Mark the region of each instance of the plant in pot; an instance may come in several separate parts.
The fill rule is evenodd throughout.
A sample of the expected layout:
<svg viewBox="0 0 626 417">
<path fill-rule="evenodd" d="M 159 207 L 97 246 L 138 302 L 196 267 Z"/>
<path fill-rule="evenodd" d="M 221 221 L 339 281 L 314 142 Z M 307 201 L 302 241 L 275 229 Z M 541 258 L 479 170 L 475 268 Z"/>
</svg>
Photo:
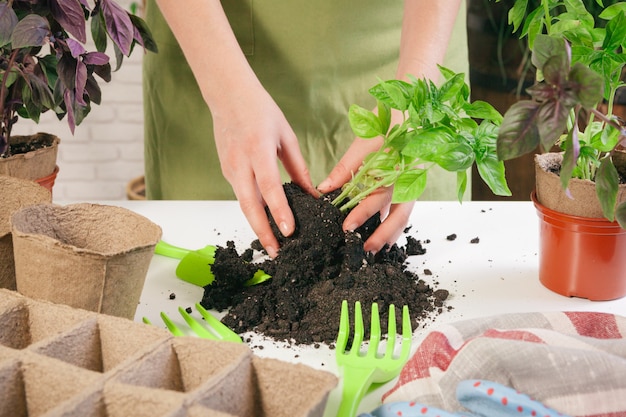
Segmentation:
<svg viewBox="0 0 626 417">
<path fill-rule="evenodd" d="M 127 12 L 113 0 L 95 0 L 92 5 L 86 0 L 9 0 L 0 2 L 0 173 L 38 181 L 51 190 L 57 170 L 56 157 L 59 138 L 51 134 L 41 133 L 31 136 L 13 137 L 11 133 L 14 125 L 21 119 L 30 119 L 37 123 L 42 113 L 52 110 L 60 120 L 65 117 L 72 133 L 88 114 L 92 103 L 101 104 L 101 93 L 97 78 L 107 82 L 111 80 L 112 65 L 106 52 L 109 38 L 112 42 L 112 49 L 116 58 L 116 70 L 121 66 L 124 56 L 129 56 L 137 44 L 150 51 L 156 51 L 156 46 L 147 27 L 142 19 Z M 90 26 L 92 38 L 88 41 L 87 22 Z M 95 51 L 86 50 L 93 43 Z"/>
<path fill-rule="evenodd" d="M 345 298 L 352 306 L 357 299 L 364 307 L 378 301 L 384 327 L 389 304 L 409 306 L 415 328 L 423 317 L 441 310 L 448 293 L 445 289 L 434 289 L 406 268 L 406 256 L 424 253 L 421 243 L 413 239 L 414 249 L 399 248 L 397 244 L 373 254 L 364 253 L 363 243 L 381 222 L 378 214 L 355 232 L 343 232 L 342 223 L 350 209 L 376 189 L 393 186 L 393 203 L 416 200 L 427 187 L 427 175 L 437 165 L 457 176 L 457 198 L 462 199 L 468 185 L 468 172 L 474 164 L 494 193 L 511 195 L 506 182 L 503 162 L 497 159 L 495 143 L 502 115 L 486 102 L 469 102 L 469 89 L 462 75 L 441 67 L 443 81 L 440 85 L 421 79 L 382 81 L 369 90 L 378 103 L 374 112 L 357 105 L 350 106 L 348 118 L 355 135 L 368 140 L 381 140 L 381 146 L 365 158 L 361 167 L 343 189 L 318 198 L 308 195 L 293 184 L 285 184 L 286 195 L 295 217 L 297 229 L 290 237 L 283 237 L 270 215 L 270 221 L 281 246 L 278 256 L 260 263 L 250 262 L 251 254 L 246 250 L 240 257 L 232 245 L 225 248 L 218 247 L 211 268 L 216 280 L 206 286 L 201 304 L 206 308 L 222 310 L 230 307 L 222 321 L 240 334 L 253 330 L 278 339 L 294 340 L 299 343 L 334 342 L 339 322 L 341 302 Z M 260 268 L 273 278 L 258 285 L 245 285 Z M 364 314 L 366 330 L 368 314 Z"/>
<path fill-rule="evenodd" d="M 138 44 L 145 50 L 156 52 L 156 46 L 144 21 L 126 11 L 113 0 L 0 0 L 0 173 L 35 180 L 51 175 L 48 185 L 51 190 L 56 172 L 56 151 L 59 138 L 43 132 L 30 137 L 15 137 L 11 134 L 15 124 L 23 118 L 38 122 L 41 114 L 50 110 L 60 120 L 65 118 L 72 133 L 90 112 L 92 104 L 101 104 L 101 93 L 97 79 L 110 82 L 113 65 L 107 53 L 107 45 L 116 58 L 114 68 L 118 69 Z M 20 207 L 9 215 L 15 278 L 5 278 L 6 286 L 15 288 L 24 295 L 109 314 L 133 318 L 153 250 L 161 234 L 161 229 L 147 219 L 120 207 L 89 204 L 79 204 L 63 207 L 52 204 L 48 202 Z M 10 200 L 1 193 L 15 192 L 15 188 L 0 189 L 0 198 Z M 30 167 L 22 168 L 20 163 L 27 163 Z M 27 187 L 22 187 L 18 192 L 26 192 Z M 53 158 L 45 157 L 49 150 Z"/>
<path fill-rule="evenodd" d="M 605 8 L 597 17 L 606 24 L 596 24 L 594 18 L 581 1 L 557 2 L 545 0 L 523 20 L 526 3 L 518 1 L 510 11 L 510 20 L 522 36 L 528 36 L 533 65 L 537 68 L 538 81 L 527 90 L 532 99 L 515 103 L 505 114 L 497 140 L 498 157 L 507 160 L 534 151 L 539 145 L 544 152 L 535 156 L 536 174 L 536 189 L 531 196 L 537 208 L 540 219 L 540 280 L 546 287 L 560 294 L 598 300 L 615 299 L 626 295 L 626 185 L 626 160 L 623 150 L 626 140 L 626 129 L 623 121 L 611 114 L 617 90 L 624 85 L 620 77 L 626 60 L 626 3 L 617 3 Z"/>
</svg>

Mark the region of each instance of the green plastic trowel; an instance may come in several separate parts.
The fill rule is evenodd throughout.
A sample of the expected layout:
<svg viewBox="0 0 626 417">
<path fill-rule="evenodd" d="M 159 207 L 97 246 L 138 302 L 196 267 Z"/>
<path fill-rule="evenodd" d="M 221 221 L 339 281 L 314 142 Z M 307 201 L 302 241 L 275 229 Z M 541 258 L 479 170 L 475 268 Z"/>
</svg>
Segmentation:
<svg viewBox="0 0 626 417">
<path fill-rule="evenodd" d="M 155 254 L 177 259 L 181 259 L 176 269 L 176 276 L 185 281 L 198 286 L 203 287 L 212 283 L 215 278 L 211 270 L 211 265 L 215 262 L 215 257 L 216 246 L 209 245 L 197 250 L 192 250 L 186 249 L 169 244 L 163 241 L 159 241 L 155 248 Z M 261 283 L 272 277 L 259 269 L 250 280 L 246 281 L 245 285 L 249 286 Z"/>
</svg>

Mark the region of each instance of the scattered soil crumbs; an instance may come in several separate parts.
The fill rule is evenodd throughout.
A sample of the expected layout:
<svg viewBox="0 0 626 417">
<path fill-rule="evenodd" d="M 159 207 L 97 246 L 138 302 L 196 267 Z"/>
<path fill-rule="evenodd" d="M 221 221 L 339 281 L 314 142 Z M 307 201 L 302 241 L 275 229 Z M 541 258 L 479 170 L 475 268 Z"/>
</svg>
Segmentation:
<svg viewBox="0 0 626 417">
<path fill-rule="evenodd" d="M 305 193 L 294 184 L 285 184 L 285 191 L 296 220 L 296 231 L 290 238 L 284 238 L 269 217 L 282 248 L 276 259 L 252 264 L 253 248 L 260 248 L 257 240 L 240 255 L 232 242 L 217 249 L 212 270 L 216 278 L 212 285 L 206 286 L 201 304 L 207 309 L 228 310 L 222 321 L 238 333 L 254 331 L 274 339 L 300 344 L 334 343 L 337 336 L 342 299 L 348 300 L 351 318 L 355 301 L 361 301 L 365 328 L 369 329 L 370 306 L 374 302 L 378 302 L 382 330 L 386 333 L 389 304 L 395 304 L 399 332 L 401 332 L 401 306 L 409 305 L 413 329 L 418 328 L 423 321 L 444 312 L 448 291 L 444 289 L 435 289 L 406 268 L 405 261 L 409 255 L 424 254 L 425 250 L 419 241 L 408 237 L 406 248 L 394 245 L 374 255 L 363 252 L 363 243 L 381 222 L 376 215 L 356 232 L 348 233 L 342 231 L 343 214 L 330 203 L 332 196 L 317 199 Z M 272 279 L 258 285 L 246 287 L 244 283 L 259 269 L 271 275 Z"/>
</svg>

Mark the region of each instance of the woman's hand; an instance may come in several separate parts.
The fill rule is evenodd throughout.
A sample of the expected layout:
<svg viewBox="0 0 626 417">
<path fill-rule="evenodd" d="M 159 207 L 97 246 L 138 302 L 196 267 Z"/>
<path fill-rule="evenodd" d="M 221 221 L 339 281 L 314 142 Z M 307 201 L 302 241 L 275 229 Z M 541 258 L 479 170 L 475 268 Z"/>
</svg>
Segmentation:
<svg viewBox="0 0 626 417">
<path fill-rule="evenodd" d="M 359 203 L 348 215 L 343 224 L 343 230 L 354 230 L 363 224 L 374 214 L 379 213 L 382 223 L 368 239 L 364 244 L 364 249 L 368 252 L 379 252 L 386 244 L 393 245 L 406 227 L 415 202 L 396 204 L 391 204 L 393 187 L 384 187 L 377 190 Z M 349 181 L 354 173 L 359 169 L 365 156 L 379 148 L 382 143 L 382 139 L 366 139 L 356 138 L 344 155 L 328 176 L 317 188 L 321 193 L 327 193 L 339 188 Z"/>
<path fill-rule="evenodd" d="M 245 90 L 246 96 L 234 95 L 213 107 L 214 131 L 215 139 L 223 174 L 233 188 L 242 210 L 261 243 L 271 257 L 275 257 L 278 250 L 278 242 L 270 227 L 265 209 L 266 204 L 282 234 L 289 237 L 295 229 L 295 220 L 284 193 L 276 158 L 280 160 L 293 181 L 306 191 L 317 196 L 318 194 L 312 184 L 306 164 L 300 150 L 296 136 L 279 108 L 266 91 L 259 87 Z M 242 103 L 237 103 L 237 97 L 241 97 Z"/>
<path fill-rule="evenodd" d="M 220 2 L 183 0 L 175 1 L 157 0 L 160 9 L 177 39 L 193 72 L 199 87 L 213 117 L 215 139 L 222 171 L 230 183 L 251 226 L 269 255 L 275 257 L 278 250 L 278 242 L 271 229 L 265 210 L 267 206 L 284 236 L 290 235 L 295 230 L 295 221 L 284 192 L 277 164 L 278 157 L 294 182 L 312 194 L 318 195 L 313 186 L 294 133 L 279 108 L 260 83 L 247 61 L 237 42 Z"/>
</svg>

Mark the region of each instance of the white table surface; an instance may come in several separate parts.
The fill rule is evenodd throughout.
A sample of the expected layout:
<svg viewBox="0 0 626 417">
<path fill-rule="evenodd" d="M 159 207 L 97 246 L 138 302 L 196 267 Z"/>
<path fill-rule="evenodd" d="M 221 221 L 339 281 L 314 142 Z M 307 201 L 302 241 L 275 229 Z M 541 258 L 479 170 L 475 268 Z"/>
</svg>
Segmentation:
<svg viewBox="0 0 626 417">
<path fill-rule="evenodd" d="M 499 202 L 418 202 L 412 214 L 410 235 L 424 243 L 427 254 L 409 257 L 410 269 L 427 282 L 451 291 L 447 304 L 453 308 L 427 321 L 414 334 L 414 349 L 427 332 L 443 323 L 506 313 L 542 311 L 598 311 L 626 316 L 626 299 L 604 302 L 593 302 L 583 299 L 565 297 L 552 292 L 541 285 L 538 279 L 538 220 L 532 202 Z M 240 252 L 247 248 L 255 236 L 236 202 L 196 201 L 98 201 L 97 203 L 124 207 L 145 216 L 163 228 L 163 241 L 186 248 L 197 249 L 209 244 L 225 245 L 228 240 L 233 240 Z M 144 316 L 164 328 L 158 314 L 163 310 L 183 325 L 176 308 L 192 306 L 202 298 L 202 289 L 182 281 L 175 277 L 176 260 L 156 255 L 151 262 L 135 320 L 140 322 Z M 333 351 L 326 346 L 295 346 L 268 340 L 255 336 L 249 344 L 257 356 L 276 358 L 296 363 L 301 363 L 337 374 Z M 392 385 L 393 381 L 367 394 L 358 412 L 370 411 L 379 404 L 381 395 Z M 330 395 L 325 416 L 335 416 L 340 396 L 341 383 Z M 458 235 L 455 241 L 445 239 L 452 234 Z M 480 239 L 476 245 L 469 242 L 474 238 Z M 423 274 L 425 269 L 432 271 L 432 275 Z M 398 243 L 404 245 L 404 235 Z M 177 296 L 170 300 L 171 292 Z"/>
</svg>

